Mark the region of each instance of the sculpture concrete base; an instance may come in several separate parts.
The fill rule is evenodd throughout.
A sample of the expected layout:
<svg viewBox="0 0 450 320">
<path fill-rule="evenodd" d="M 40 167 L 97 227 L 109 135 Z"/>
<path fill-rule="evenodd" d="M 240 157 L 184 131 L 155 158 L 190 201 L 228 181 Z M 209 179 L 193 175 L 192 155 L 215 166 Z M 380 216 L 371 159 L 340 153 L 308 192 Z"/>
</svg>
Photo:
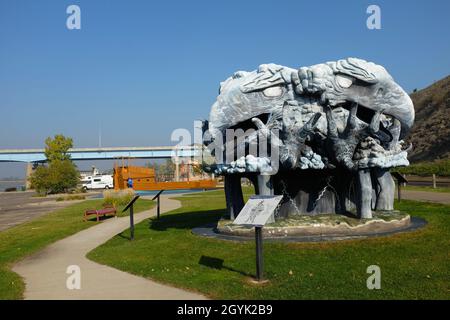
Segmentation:
<svg viewBox="0 0 450 320">
<path fill-rule="evenodd" d="M 265 238 L 275 238 L 297 236 L 322 236 L 345 237 L 358 236 L 387 233 L 407 228 L 411 225 L 411 220 L 408 214 L 397 211 L 392 211 L 386 212 L 381 211 L 375 212 L 372 219 L 362 219 L 334 214 L 330 215 L 300 216 L 294 216 L 290 218 L 282 219 L 267 225 L 263 229 L 263 234 Z M 253 228 L 235 225 L 229 220 L 220 220 L 216 228 L 216 232 L 221 234 L 228 235 L 246 237 L 254 237 L 254 232 Z"/>
</svg>

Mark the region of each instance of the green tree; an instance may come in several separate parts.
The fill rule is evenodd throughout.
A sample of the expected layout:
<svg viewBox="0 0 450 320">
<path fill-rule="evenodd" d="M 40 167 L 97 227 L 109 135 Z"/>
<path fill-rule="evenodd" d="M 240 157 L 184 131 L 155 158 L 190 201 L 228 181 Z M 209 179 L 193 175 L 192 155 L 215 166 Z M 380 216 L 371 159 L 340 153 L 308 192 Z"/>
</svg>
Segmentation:
<svg viewBox="0 0 450 320">
<path fill-rule="evenodd" d="M 151 169 L 154 169 L 155 171 L 156 174 L 159 170 L 159 164 L 153 161 L 153 162 L 148 161 L 145 165 L 147 167 Z"/>
<path fill-rule="evenodd" d="M 40 195 L 44 195 L 48 194 L 51 188 L 50 174 L 49 170 L 47 166 L 38 166 L 33 173 L 30 178 L 30 180 L 32 188 L 36 190 Z"/>
<path fill-rule="evenodd" d="M 192 164 L 192 168 L 194 175 L 195 175 L 199 176 L 203 174 L 203 169 L 201 164 L 199 163 L 194 163 Z"/>
<path fill-rule="evenodd" d="M 33 187 L 39 194 L 43 194 L 67 192 L 67 191 L 76 187 L 79 181 L 79 174 L 75 165 L 70 158 L 68 151 L 73 145 L 73 140 L 62 135 L 55 135 L 54 138 L 49 137 L 45 141 L 46 145 L 45 150 L 45 154 L 47 158 L 48 165 L 39 166 L 32 175 L 30 179 Z"/>
<path fill-rule="evenodd" d="M 157 177 L 157 180 L 160 179 L 164 181 L 173 179 L 174 174 L 175 170 L 175 164 L 169 159 L 165 159 L 167 160 L 163 163 L 152 162 L 148 162 L 147 161 L 146 166 L 155 170 L 155 173 Z"/>
<path fill-rule="evenodd" d="M 55 138 L 48 137 L 45 141 L 46 146 L 45 149 L 45 154 L 48 161 L 50 163 L 55 160 L 59 160 L 62 161 L 66 160 L 70 160 L 70 154 L 68 154 L 69 149 L 73 147 L 73 139 L 65 136 L 61 134 L 58 134 L 53 137 Z"/>
<path fill-rule="evenodd" d="M 165 163 L 160 165 L 160 171 L 159 173 L 168 179 L 172 178 L 174 176 L 175 170 L 175 165 L 172 161 L 171 159 L 166 159 Z"/>
</svg>

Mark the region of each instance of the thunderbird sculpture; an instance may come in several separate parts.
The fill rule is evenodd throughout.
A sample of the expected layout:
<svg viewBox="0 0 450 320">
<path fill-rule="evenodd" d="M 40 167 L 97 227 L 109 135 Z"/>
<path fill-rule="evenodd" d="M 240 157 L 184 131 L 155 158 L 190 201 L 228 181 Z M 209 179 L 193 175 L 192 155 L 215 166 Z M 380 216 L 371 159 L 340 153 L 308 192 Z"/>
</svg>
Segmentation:
<svg viewBox="0 0 450 320">
<path fill-rule="evenodd" d="M 411 146 L 405 148 L 403 140 L 413 125 L 414 119 L 414 108 L 411 99 L 382 66 L 356 58 L 347 59 L 294 69 L 274 64 L 265 64 L 251 72 L 239 71 L 221 83 L 219 95 L 211 110 L 209 121 L 205 122 L 204 143 L 214 160 L 204 161 L 204 170 L 225 176 L 225 189 L 228 209 L 232 218 L 239 213 L 244 204 L 241 187 L 241 178 L 246 177 L 255 184 L 256 193 L 284 195 L 284 200 L 278 211 L 277 216 L 325 214 L 354 212 L 361 218 L 372 219 L 372 211 L 392 211 L 395 185 L 389 171 L 391 167 L 408 166 L 407 153 Z M 266 141 L 269 146 L 261 156 L 261 141 Z"/>
</svg>

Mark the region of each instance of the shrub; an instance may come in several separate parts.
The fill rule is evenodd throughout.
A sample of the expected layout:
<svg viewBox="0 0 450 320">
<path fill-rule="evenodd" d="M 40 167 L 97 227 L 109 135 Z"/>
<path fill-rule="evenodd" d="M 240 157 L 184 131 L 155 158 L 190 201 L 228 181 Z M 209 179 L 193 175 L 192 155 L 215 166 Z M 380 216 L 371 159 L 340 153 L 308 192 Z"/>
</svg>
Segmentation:
<svg viewBox="0 0 450 320">
<path fill-rule="evenodd" d="M 33 186 L 39 194 L 52 194 L 65 192 L 77 186 L 79 179 L 79 174 L 74 164 L 70 160 L 56 161 L 51 162 L 48 166 L 39 166 L 35 171 L 31 177 L 31 182 Z"/>
<path fill-rule="evenodd" d="M 131 201 L 135 194 L 134 190 L 132 189 L 126 189 L 122 190 L 105 190 L 103 193 L 103 199 L 104 197 L 103 205 L 113 205 L 114 207 L 123 206 L 127 204 Z"/>
<path fill-rule="evenodd" d="M 85 200 L 85 196 L 83 195 L 67 195 L 69 196 L 62 197 L 58 197 L 57 196 L 56 201 L 63 201 L 80 200 Z"/>
<path fill-rule="evenodd" d="M 81 186 L 77 186 L 76 188 L 72 189 L 70 189 L 68 193 L 71 194 L 78 194 L 87 193 L 87 190 Z"/>
</svg>

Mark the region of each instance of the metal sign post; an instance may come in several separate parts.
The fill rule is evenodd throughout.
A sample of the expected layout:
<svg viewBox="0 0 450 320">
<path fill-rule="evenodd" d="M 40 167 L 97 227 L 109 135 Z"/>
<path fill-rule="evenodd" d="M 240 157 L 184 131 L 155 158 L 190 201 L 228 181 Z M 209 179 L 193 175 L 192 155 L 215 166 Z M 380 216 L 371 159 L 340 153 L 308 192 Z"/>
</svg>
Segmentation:
<svg viewBox="0 0 450 320">
<path fill-rule="evenodd" d="M 255 231 L 256 251 L 256 278 L 259 282 L 263 280 L 263 241 L 262 230 L 262 226 L 255 226 Z"/>
<path fill-rule="evenodd" d="M 397 185 L 398 201 L 400 202 L 402 197 L 401 188 L 402 185 L 407 185 L 405 184 L 409 182 L 408 181 L 403 175 L 398 172 L 392 172 L 391 174 L 397 181 Z"/>
<path fill-rule="evenodd" d="M 160 198 L 158 195 L 157 200 L 157 218 L 159 221 L 160 215 Z"/>
<path fill-rule="evenodd" d="M 127 204 L 127 205 L 122 211 L 122 213 L 128 210 L 129 208 L 130 214 L 129 213 L 130 218 L 130 240 L 134 240 L 134 204 L 136 200 L 141 196 L 137 195 Z"/>
<path fill-rule="evenodd" d="M 256 257 L 256 278 L 258 282 L 264 281 L 263 270 L 263 227 L 269 220 L 273 220 L 274 213 L 278 205 L 282 199 L 282 196 L 252 196 L 247 202 L 233 223 L 235 224 L 255 227 Z"/>
<path fill-rule="evenodd" d="M 160 215 L 160 195 L 166 190 L 162 189 L 164 190 L 160 190 L 152 199 L 153 202 L 156 198 L 157 200 L 157 218 L 159 221 Z"/>
<path fill-rule="evenodd" d="M 134 240 L 134 209 L 133 211 L 134 206 L 132 205 L 130 208 L 130 215 L 129 213 L 130 219 L 130 239 L 133 240 Z"/>
</svg>

